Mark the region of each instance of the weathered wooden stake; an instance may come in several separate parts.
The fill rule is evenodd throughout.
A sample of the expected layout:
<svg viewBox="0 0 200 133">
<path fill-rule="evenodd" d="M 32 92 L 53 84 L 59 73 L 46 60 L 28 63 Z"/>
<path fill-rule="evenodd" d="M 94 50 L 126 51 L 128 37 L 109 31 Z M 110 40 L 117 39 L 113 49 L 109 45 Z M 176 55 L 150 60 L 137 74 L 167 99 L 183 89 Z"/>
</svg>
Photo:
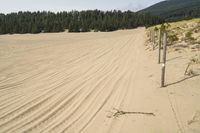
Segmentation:
<svg viewBox="0 0 200 133">
<path fill-rule="evenodd" d="M 153 31 L 153 37 L 152 35 L 153 39 L 153 50 L 155 50 L 155 49 L 156 45 L 155 47 L 156 43 L 156 38 L 155 40 L 156 33 L 157 32 Z"/>
<path fill-rule="evenodd" d="M 150 42 L 152 42 L 152 30 L 150 30 Z"/>
<path fill-rule="evenodd" d="M 160 62 L 161 54 L 161 29 L 159 29 L 158 42 L 158 64 L 160 64 L 161 60 Z"/>
<path fill-rule="evenodd" d="M 167 34 L 168 33 L 164 32 L 163 41 L 163 60 L 162 69 L 161 82 L 161 87 L 165 87 L 165 74 L 166 62 L 166 58 L 167 44 Z"/>
</svg>

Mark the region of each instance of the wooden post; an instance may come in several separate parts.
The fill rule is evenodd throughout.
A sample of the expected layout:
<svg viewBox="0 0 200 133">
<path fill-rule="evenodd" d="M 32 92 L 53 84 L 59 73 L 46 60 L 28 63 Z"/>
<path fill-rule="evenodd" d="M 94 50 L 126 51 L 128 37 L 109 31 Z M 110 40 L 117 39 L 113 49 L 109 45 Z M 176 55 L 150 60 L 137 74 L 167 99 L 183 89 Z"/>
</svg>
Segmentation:
<svg viewBox="0 0 200 133">
<path fill-rule="evenodd" d="M 163 48 L 163 60 L 162 69 L 161 82 L 161 87 L 165 87 L 165 74 L 166 62 L 166 58 L 167 44 L 167 34 L 165 31 L 164 34 L 163 39 L 164 37 L 163 41 L 163 45 L 164 43 Z"/>
<path fill-rule="evenodd" d="M 152 35 L 153 33 L 151 29 L 150 34 L 150 40 L 152 43 L 153 40 Z"/>
<path fill-rule="evenodd" d="M 157 32 L 153 31 L 153 50 L 155 50 L 155 44 L 156 46 L 155 42 L 156 43 L 155 35 L 156 37 L 156 33 Z"/>
<path fill-rule="evenodd" d="M 161 29 L 159 29 L 158 42 L 158 64 L 160 64 L 161 60 L 160 62 L 161 52 Z"/>
</svg>

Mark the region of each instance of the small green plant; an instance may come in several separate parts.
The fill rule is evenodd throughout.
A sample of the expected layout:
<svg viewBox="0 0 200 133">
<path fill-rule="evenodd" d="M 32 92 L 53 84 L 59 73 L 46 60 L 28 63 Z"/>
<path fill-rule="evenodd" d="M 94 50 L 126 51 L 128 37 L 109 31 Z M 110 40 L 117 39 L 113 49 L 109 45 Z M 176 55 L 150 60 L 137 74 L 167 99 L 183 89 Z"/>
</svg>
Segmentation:
<svg viewBox="0 0 200 133">
<path fill-rule="evenodd" d="M 168 35 L 169 43 L 172 44 L 177 41 L 179 40 L 179 39 L 176 34 L 170 34 L 172 35 Z"/>
<path fill-rule="evenodd" d="M 159 29 L 160 28 L 156 27 L 155 26 L 154 31 L 158 31 Z"/>
<path fill-rule="evenodd" d="M 186 33 L 185 36 L 186 41 L 194 41 L 197 40 L 193 37 L 192 36 L 192 32 L 190 31 Z"/>
<path fill-rule="evenodd" d="M 165 23 L 161 24 L 161 28 L 160 26 L 161 31 L 166 31 L 172 26 L 168 23 Z"/>
<path fill-rule="evenodd" d="M 192 34 L 191 30 L 190 32 L 187 32 L 185 36 L 185 37 L 190 38 Z"/>
</svg>

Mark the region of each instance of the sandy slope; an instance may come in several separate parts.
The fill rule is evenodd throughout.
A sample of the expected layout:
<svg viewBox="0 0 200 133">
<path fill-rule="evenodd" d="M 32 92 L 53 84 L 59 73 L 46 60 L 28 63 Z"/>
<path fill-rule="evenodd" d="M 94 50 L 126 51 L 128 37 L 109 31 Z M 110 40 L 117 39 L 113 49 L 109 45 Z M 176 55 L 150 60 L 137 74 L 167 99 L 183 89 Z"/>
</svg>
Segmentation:
<svg viewBox="0 0 200 133">
<path fill-rule="evenodd" d="M 191 123 L 189 126 L 187 123 L 192 117 L 194 112 L 200 110 L 200 106 L 198 103 L 200 95 L 198 77 L 164 88 L 159 88 L 160 70 L 160 66 L 156 64 L 156 60 L 155 53 L 146 52 L 144 45 L 145 35 L 144 28 L 140 28 L 134 30 L 111 32 L 113 33 L 84 33 L 78 34 L 58 33 L 52 34 L 0 36 L 0 132 L 4 133 L 17 132 L 35 132 L 33 133 L 48 132 L 58 133 L 60 132 L 75 133 L 79 132 L 90 133 L 131 133 L 135 132 L 140 133 L 161 133 L 196 132 L 200 131 L 199 121 Z M 155 116 L 139 114 L 128 114 L 117 117 L 112 116 L 115 111 L 113 108 L 130 112 L 150 112 L 155 114 Z M 169 78 L 170 83 L 177 79 Z M 180 72 L 172 72 L 180 76 Z M 192 85 L 190 89 L 186 84 Z M 173 86 L 178 89 L 175 91 Z M 174 70 L 173 67 L 168 69 Z M 188 101 L 184 102 L 187 97 Z"/>
</svg>

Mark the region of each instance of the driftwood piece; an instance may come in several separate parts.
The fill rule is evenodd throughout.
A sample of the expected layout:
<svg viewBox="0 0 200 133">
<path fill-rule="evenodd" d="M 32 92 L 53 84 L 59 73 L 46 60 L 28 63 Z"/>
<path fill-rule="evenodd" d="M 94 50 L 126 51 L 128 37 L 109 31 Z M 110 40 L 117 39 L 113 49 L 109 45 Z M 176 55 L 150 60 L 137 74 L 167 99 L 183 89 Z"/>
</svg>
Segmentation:
<svg viewBox="0 0 200 133">
<path fill-rule="evenodd" d="M 134 114 L 147 115 L 151 116 L 155 116 L 155 114 L 154 113 L 146 112 L 128 112 L 117 109 L 113 108 L 113 110 L 116 112 L 111 112 L 112 114 L 112 116 L 109 116 L 110 118 L 113 117 L 115 118 L 121 116 L 121 115 Z"/>
</svg>

